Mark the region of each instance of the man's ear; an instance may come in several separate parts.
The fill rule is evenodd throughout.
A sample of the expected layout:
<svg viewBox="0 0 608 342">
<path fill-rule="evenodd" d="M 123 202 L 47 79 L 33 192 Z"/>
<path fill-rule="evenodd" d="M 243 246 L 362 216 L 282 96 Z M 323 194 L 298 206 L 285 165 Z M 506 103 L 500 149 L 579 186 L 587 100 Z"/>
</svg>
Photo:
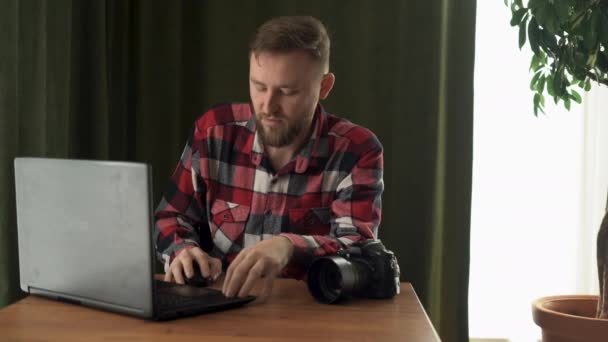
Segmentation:
<svg viewBox="0 0 608 342">
<path fill-rule="evenodd" d="M 333 87 L 335 82 L 335 75 L 332 73 L 328 73 L 324 75 L 323 76 L 320 92 L 319 98 L 322 100 L 326 99 Z"/>
</svg>

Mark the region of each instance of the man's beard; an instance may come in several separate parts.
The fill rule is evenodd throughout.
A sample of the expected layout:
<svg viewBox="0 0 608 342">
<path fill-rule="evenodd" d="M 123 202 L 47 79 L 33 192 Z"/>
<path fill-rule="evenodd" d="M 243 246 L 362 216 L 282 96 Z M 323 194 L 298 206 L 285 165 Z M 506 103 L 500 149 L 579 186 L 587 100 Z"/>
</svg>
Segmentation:
<svg viewBox="0 0 608 342">
<path fill-rule="evenodd" d="M 299 119 L 291 122 L 285 117 L 281 115 L 269 115 L 265 113 L 260 113 L 255 116 L 257 130 L 262 143 L 266 146 L 273 147 L 283 147 L 291 144 L 298 135 L 305 129 L 307 129 L 311 121 L 312 115 L 301 115 Z M 263 125 L 263 118 L 279 119 L 281 122 L 269 127 Z"/>
</svg>

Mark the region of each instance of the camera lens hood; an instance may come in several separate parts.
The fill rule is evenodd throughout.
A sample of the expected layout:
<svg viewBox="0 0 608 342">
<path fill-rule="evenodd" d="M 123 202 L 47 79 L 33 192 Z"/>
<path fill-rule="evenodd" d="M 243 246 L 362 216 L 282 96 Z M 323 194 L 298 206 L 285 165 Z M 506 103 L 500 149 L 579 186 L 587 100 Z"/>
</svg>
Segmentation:
<svg viewBox="0 0 608 342">
<path fill-rule="evenodd" d="M 357 270 L 353 264 L 348 260 L 339 256 L 329 256 L 316 259 L 311 265 L 308 272 L 307 283 L 310 292 L 317 301 L 322 303 L 329 304 L 336 303 L 348 296 L 352 295 L 355 289 L 359 287 Z"/>
</svg>

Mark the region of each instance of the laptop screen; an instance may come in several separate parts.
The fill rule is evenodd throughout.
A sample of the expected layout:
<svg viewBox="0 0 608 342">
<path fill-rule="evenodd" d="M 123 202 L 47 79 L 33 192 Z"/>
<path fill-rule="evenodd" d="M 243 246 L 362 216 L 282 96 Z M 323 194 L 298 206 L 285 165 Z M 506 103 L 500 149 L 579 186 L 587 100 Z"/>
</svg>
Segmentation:
<svg viewBox="0 0 608 342">
<path fill-rule="evenodd" d="M 21 286 L 24 291 L 82 301 L 90 305 L 121 307 L 130 313 L 145 316 L 152 316 L 152 290 L 153 260 L 151 230 L 150 168 L 145 164 L 134 163 L 36 158 L 15 158 L 15 169 L 18 231 Z"/>
</svg>

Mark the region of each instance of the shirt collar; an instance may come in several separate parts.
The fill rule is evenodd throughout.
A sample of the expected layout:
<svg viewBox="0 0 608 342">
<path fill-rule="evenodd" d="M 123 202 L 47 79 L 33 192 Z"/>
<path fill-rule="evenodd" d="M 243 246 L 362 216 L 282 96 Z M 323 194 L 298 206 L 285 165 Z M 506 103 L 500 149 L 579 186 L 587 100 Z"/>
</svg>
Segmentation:
<svg viewBox="0 0 608 342">
<path fill-rule="evenodd" d="M 316 106 L 313 122 L 313 131 L 309 139 L 299 151 L 295 158 L 295 165 L 294 169 L 296 173 L 305 173 L 310 165 L 315 163 L 316 158 L 327 157 L 328 153 L 326 134 L 327 136 L 327 114 L 320 103 Z M 251 161 L 257 166 L 259 166 L 264 156 L 264 148 L 262 143 L 259 138 L 255 120 L 255 113 L 250 105 L 251 117 L 246 126 L 253 132 L 252 137 L 245 152 L 250 153 Z"/>
</svg>

